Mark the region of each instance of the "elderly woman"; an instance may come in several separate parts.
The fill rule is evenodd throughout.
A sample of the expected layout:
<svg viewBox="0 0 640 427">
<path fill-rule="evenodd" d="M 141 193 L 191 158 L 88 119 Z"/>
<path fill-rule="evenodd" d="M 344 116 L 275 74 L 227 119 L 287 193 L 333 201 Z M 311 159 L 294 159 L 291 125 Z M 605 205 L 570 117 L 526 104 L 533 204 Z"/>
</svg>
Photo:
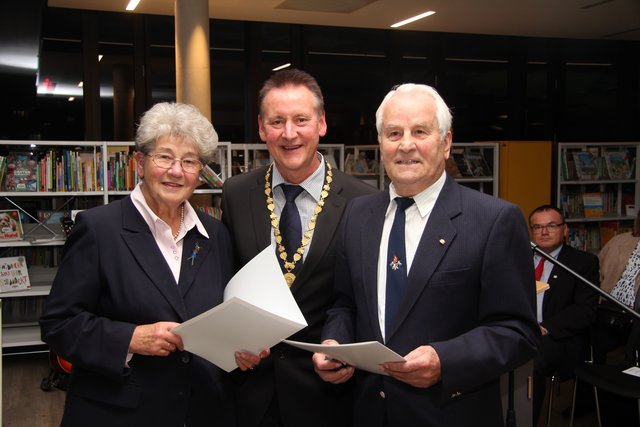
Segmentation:
<svg viewBox="0 0 640 427">
<path fill-rule="evenodd" d="M 43 339 L 55 353 L 72 363 L 73 367 L 68 387 L 62 426 L 137 426 L 154 425 L 169 427 L 226 425 L 232 405 L 227 399 L 226 374 L 205 360 L 184 351 L 181 338 L 170 331 L 177 325 L 222 302 L 224 287 L 232 275 L 232 252 L 229 234 L 221 223 L 193 209 L 187 200 L 200 183 L 199 174 L 204 164 L 211 162 L 217 143 L 217 135 L 211 123 L 191 105 L 161 102 L 144 114 L 136 135 L 137 167 L 141 181 L 127 198 L 80 213 L 66 244 L 64 255 L 40 320 Z"/>
</svg>

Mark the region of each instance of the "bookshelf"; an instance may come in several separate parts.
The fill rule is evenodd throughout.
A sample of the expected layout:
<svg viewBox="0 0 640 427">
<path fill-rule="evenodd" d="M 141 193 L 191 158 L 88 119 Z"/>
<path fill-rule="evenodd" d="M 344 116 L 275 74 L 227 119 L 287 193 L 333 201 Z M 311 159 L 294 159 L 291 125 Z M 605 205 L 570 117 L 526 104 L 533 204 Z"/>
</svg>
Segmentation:
<svg viewBox="0 0 640 427">
<path fill-rule="evenodd" d="M 72 210 L 86 209 L 104 204 L 128 194 L 138 181 L 134 158 L 134 143 L 129 141 L 120 142 L 60 141 L 35 141 L 3 140 L 0 155 L 9 158 L 10 153 L 21 153 L 30 159 L 34 169 L 31 179 L 35 182 L 35 191 L 6 191 L 5 179 L 1 179 L 0 210 L 16 209 L 20 212 L 23 234 L 20 240 L 0 241 L 0 257 L 22 256 L 26 258 L 31 285 L 30 289 L 0 293 L 0 301 L 2 305 L 2 348 L 12 351 L 24 348 L 43 348 L 38 321 L 44 301 L 50 290 L 61 256 L 61 250 L 65 242 L 65 236 L 58 218 Z M 229 142 L 220 142 L 214 166 L 224 182 L 231 172 L 231 154 Z M 212 188 L 204 183 L 191 196 L 199 202 L 191 201 L 194 206 L 212 204 L 212 198 L 221 192 L 222 188 Z M 42 216 L 41 212 L 49 212 L 52 220 L 55 212 L 57 221 L 50 221 Z"/>
<path fill-rule="evenodd" d="M 481 192 L 497 196 L 499 191 L 500 162 L 499 159 L 499 144 L 495 142 L 474 142 L 472 143 L 453 143 L 450 156 L 449 165 L 456 162 L 455 157 L 461 154 L 463 155 L 470 170 L 471 175 L 463 176 L 461 173 L 457 175 L 450 173 L 460 184 L 473 188 Z"/>
<path fill-rule="evenodd" d="M 569 227 L 568 243 L 574 247 L 595 253 L 615 235 L 632 229 L 636 208 L 639 204 L 638 179 L 638 151 L 640 143 L 631 142 L 627 143 L 604 142 L 600 143 L 558 143 L 557 177 L 557 205 L 562 209 Z"/>
<path fill-rule="evenodd" d="M 461 184 L 492 195 L 498 195 L 499 157 L 499 144 L 494 142 L 487 143 L 453 143 L 450 158 L 447 162 L 447 172 Z M 358 145 L 345 147 L 345 172 L 373 186 L 382 190 L 386 189 L 390 182 L 381 160 L 379 145 Z"/>
<path fill-rule="evenodd" d="M 257 169 L 270 164 L 272 160 L 265 143 L 250 144 L 246 143 L 232 143 L 230 146 L 230 153 L 229 168 L 231 175 L 235 175 Z M 330 163 L 334 167 L 344 171 L 344 156 L 345 148 L 343 144 L 330 144 L 320 143 L 317 149 Z"/>
</svg>

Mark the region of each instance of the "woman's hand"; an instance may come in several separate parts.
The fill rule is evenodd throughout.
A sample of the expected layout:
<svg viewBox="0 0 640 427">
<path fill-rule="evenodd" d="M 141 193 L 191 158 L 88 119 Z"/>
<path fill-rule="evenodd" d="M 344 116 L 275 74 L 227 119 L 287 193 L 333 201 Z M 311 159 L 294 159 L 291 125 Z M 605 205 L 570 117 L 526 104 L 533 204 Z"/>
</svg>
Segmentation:
<svg viewBox="0 0 640 427">
<path fill-rule="evenodd" d="M 167 356 L 177 350 L 183 351 L 184 347 L 181 337 L 171 332 L 171 330 L 180 324 L 173 322 L 156 322 L 158 323 L 137 326 L 134 331 L 129 348 L 129 352 L 150 356 Z"/>
</svg>

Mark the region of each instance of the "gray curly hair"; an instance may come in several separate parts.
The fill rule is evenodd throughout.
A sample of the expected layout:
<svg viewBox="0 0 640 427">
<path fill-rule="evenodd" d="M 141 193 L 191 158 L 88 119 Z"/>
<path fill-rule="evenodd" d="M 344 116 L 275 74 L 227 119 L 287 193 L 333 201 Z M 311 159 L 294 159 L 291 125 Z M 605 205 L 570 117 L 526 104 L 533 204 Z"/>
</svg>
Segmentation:
<svg viewBox="0 0 640 427">
<path fill-rule="evenodd" d="M 135 141 L 136 150 L 148 155 L 153 149 L 157 141 L 164 136 L 172 136 L 184 138 L 194 143 L 197 148 L 200 160 L 205 164 L 211 163 L 214 159 L 218 141 L 218 135 L 210 121 L 194 106 L 189 104 L 164 102 L 155 105 L 142 115 L 136 134 Z"/>
</svg>

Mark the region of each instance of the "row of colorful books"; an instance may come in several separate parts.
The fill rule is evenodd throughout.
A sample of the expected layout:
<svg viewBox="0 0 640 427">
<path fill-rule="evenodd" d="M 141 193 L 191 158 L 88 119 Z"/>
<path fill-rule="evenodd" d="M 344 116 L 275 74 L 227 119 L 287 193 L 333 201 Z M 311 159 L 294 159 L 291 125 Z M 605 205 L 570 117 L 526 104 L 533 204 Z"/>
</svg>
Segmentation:
<svg viewBox="0 0 640 427">
<path fill-rule="evenodd" d="M 607 179 L 612 180 L 625 180 L 632 179 L 635 172 L 635 157 L 631 156 L 628 150 L 605 151 L 600 152 L 597 146 L 593 150 L 577 151 L 561 151 L 562 161 L 562 176 L 563 180 L 571 181 L 572 180 L 587 181 Z"/>
<path fill-rule="evenodd" d="M 623 226 L 616 222 L 603 222 L 593 226 L 583 226 L 573 225 L 569 227 L 567 244 L 575 248 L 590 252 L 597 252 L 616 235 L 631 231 L 631 227 Z"/>
<path fill-rule="evenodd" d="M 595 218 L 609 216 L 624 216 L 628 215 L 625 209 L 627 205 L 633 205 L 635 196 L 631 193 L 622 193 L 620 211 L 618 207 L 618 193 L 615 191 L 605 191 L 601 192 L 586 192 L 566 193 L 561 196 L 561 208 L 566 218 Z"/>
<path fill-rule="evenodd" d="M 3 191 L 30 192 L 42 191 L 61 192 L 77 192 L 102 191 L 105 187 L 105 179 L 109 190 L 116 191 L 131 191 L 138 181 L 137 170 L 133 154 L 125 152 L 114 152 L 108 154 L 106 166 L 107 170 L 105 175 L 102 153 L 96 150 L 90 151 L 62 150 L 58 149 L 35 153 L 9 153 L 6 157 L 1 155 L 0 164 L 6 165 L 1 169 L 3 176 Z"/>
<path fill-rule="evenodd" d="M 216 219 L 221 220 L 222 218 L 222 211 L 219 207 L 207 206 L 198 206 L 197 209 L 198 209 L 204 213 Z"/>
<path fill-rule="evenodd" d="M 32 192 L 40 191 L 63 192 L 78 192 L 103 191 L 105 187 L 110 191 L 132 191 L 139 179 L 134 153 L 122 151 L 116 151 L 108 154 L 105 174 L 102 152 L 96 150 L 90 151 L 62 150 L 46 150 L 38 154 L 24 153 L 10 153 L 6 156 L 0 156 L 0 180 L 3 184 L 3 191 Z M 222 179 L 210 166 L 205 166 L 201 175 L 207 185 L 212 188 L 222 188 Z"/>
</svg>

